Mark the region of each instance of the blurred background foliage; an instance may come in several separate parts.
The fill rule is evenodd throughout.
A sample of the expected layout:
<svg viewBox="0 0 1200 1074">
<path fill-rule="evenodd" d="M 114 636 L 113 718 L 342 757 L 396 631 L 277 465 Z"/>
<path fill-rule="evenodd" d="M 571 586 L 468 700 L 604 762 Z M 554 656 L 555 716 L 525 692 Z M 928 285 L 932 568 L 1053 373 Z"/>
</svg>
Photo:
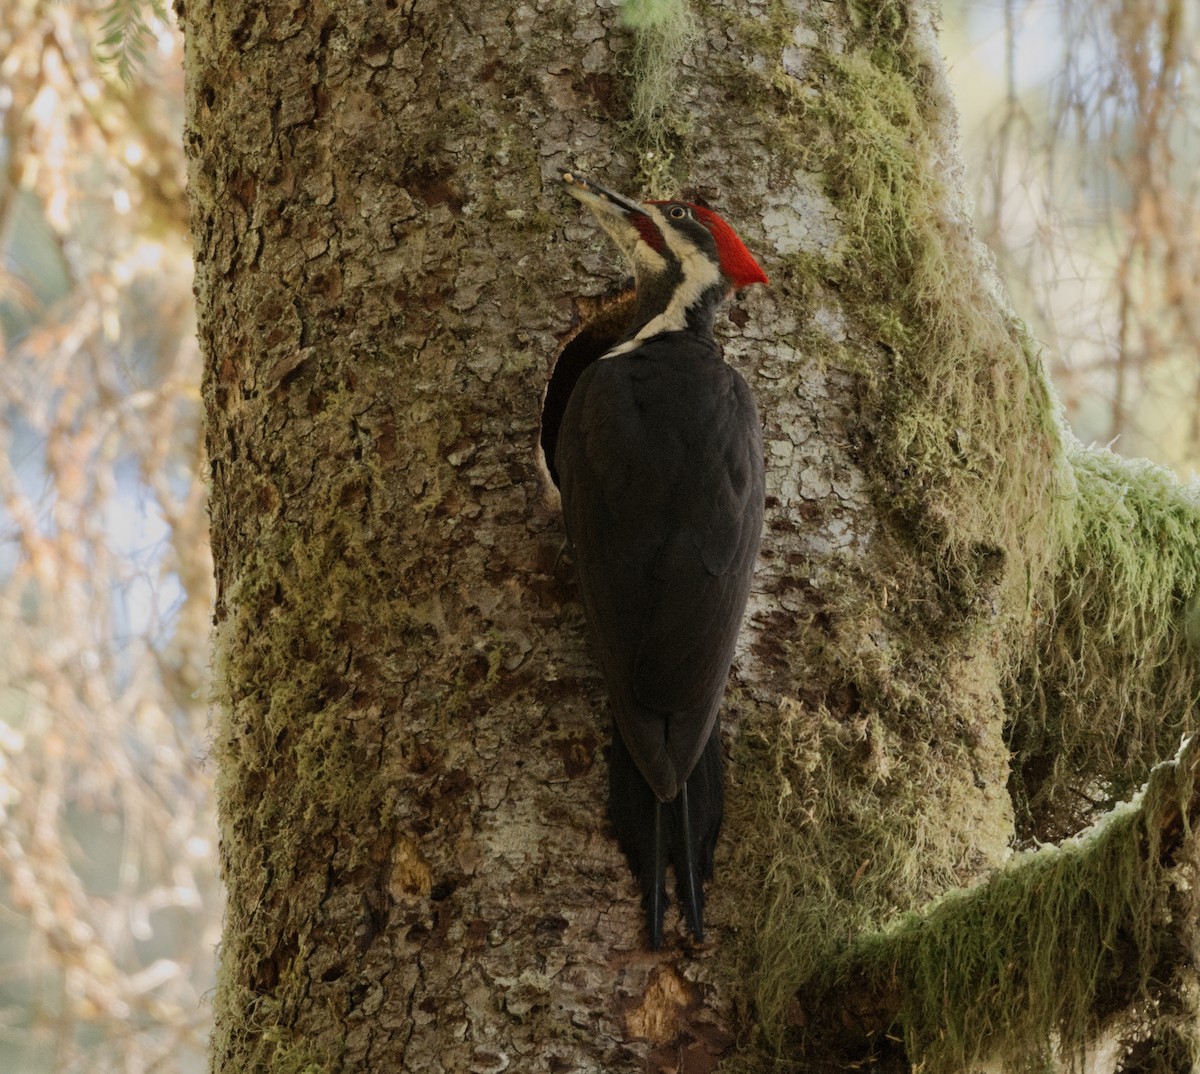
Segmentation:
<svg viewBox="0 0 1200 1074">
<path fill-rule="evenodd" d="M 201 1071 L 221 907 L 206 736 L 205 684 L 211 592 L 183 159 L 181 41 L 164 8 L 142 0 L 3 0 L 0 23 L 0 1069 L 9 1073 Z M 981 236 L 989 243 L 1020 311 L 1044 342 L 1068 416 L 1080 436 L 1162 461 L 1186 478 L 1200 461 L 1200 7 L 1191 0 L 946 0 L 942 26 Z"/>
<path fill-rule="evenodd" d="M 182 148 L 182 62 L 179 35 L 147 6 L 68 0 L 6 0 L 0 7 L 0 1070 L 13 1074 L 54 1071 L 129 1072 L 202 1071 L 220 913 L 210 772 L 205 769 L 205 682 L 211 595 L 201 454 L 198 351 L 195 343 Z"/>
<path fill-rule="evenodd" d="M 1123 455 L 1153 458 L 1190 480 L 1200 465 L 1200 4 L 1193 0 L 946 0 L 942 42 L 960 111 L 969 184 L 976 197 L 976 229 L 994 253 L 1017 310 L 1047 347 L 1047 358 L 1071 426 L 1085 443 L 1111 444 Z"/>
</svg>

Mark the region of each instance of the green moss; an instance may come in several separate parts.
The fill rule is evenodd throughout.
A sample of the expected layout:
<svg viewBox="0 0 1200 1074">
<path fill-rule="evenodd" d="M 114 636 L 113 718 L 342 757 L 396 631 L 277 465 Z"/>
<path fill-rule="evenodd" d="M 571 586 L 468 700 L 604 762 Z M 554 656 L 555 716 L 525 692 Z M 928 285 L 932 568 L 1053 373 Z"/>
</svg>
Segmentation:
<svg viewBox="0 0 1200 1074">
<path fill-rule="evenodd" d="M 311 1047 L 304 1041 L 297 1041 L 293 1033 L 279 1026 L 274 1026 L 263 1033 L 261 1045 L 263 1069 L 270 1070 L 272 1074 L 330 1074 L 340 1066 L 334 1061 L 321 1062 L 313 1056 Z"/>
<path fill-rule="evenodd" d="M 763 900 L 749 951 L 743 953 L 757 968 L 755 998 L 759 1023 L 775 1042 L 797 992 L 825 975 L 837 950 L 852 936 L 877 927 L 888 911 L 917 904 L 955 882 L 954 869 L 928 869 L 928 863 L 946 859 L 946 847 L 938 844 L 944 824 L 941 811 L 944 801 L 934 794 L 918 801 L 915 792 L 923 779 L 933 780 L 942 752 L 932 744 L 919 751 L 905 748 L 874 718 L 842 722 L 826 710 L 810 711 L 787 699 L 773 720 L 744 728 L 738 770 L 745 780 L 734 797 L 739 809 L 750 802 L 769 807 L 755 810 L 754 828 L 735 821 L 737 830 L 750 833 L 749 842 L 738 848 L 738 864 L 769 860 L 764 877 L 768 898 Z"/>
<path fill-rule="evenodd" d="M 1105 450 L 1075 447 L 1070 454 L 1076 484 L 1069 500 L 1071 527 L 1057 572 L 1035 605 L 1036 628 L 1025 660 L 1016 668 L 1011 738 L 1019 760 L 1014 786 L 1022 806 L 1028 836 L 1055 838 L 1086 822 L 1094 811 L 1126 796 L 1143 780 L 1151 764 L 1174 749 L 1181 734 L 1194 726 L 1193 712 L 1200 697 L 1200 677 L 1193 635 L 1200 580 L 1200 491 L 1180 485 L 1168 471 L 1143 461 L 1124 459 Z"/>
<path fill-rule="evenodd" d="M 911 975 L 910 1037 L 915 1061 L 965 1055 L 979 993 L 962 988 L 962 1007 L 935 975 L 973 977 L 996 942 L 1005 965 L 1026 965 L 1024 980 L 993 974 L 990 1011 L 1012 1064 L 1043 1056 L 1055 1042 L 1072 1050 L 1087 1036 L 1096 972 L 1117 921 L 1145 923 L 1161 896 L 1156 875 L 1111 858 L 1066 853 L 1026 890 L 996 882 L 996 903 L 956 916 L 952 898 L 928 925 L 879 933 L 897 915 L 979 873 L 976 846 L 997 835 L 973 830 L 971 787 L 954 782 L 988 756 L 971 724 L 992 735 L 1006 712 L 1030 761 L 1053 759 L 1051 776 L 1037 786 L 1066 794 L 1132 756 L 1123 790 L 1176 741 L 1183 719 L 1154 723 L 1164 697 L 1181 715 L 1194 698 L 1193 656 L 1179 647 L 1197 591 L 1196 503 L 1161 476 L 1136 466 L 1136 492 L 1121 488 L 1106 459 L 1068 446 L 1036 343 L 985 287 L 968 228 L 947 215 L 958 202 L 941 166 L 939 102 L 923 95 L 922 61 L 910 48 L 901 5 L 855 5 L 857 44 L 843 55 L 816 49 L 808 58 L 809 86 L 767 76 L 757 91 L 790 110 L 778 127 L 781 155 L 822 176 L 843 223 L 842 244 L 827 257 L 797 256 L 786 267 L 805 293 L 831 292 L 857 331 L 853 351 L 825 357 L 860 377 L 868 436 L 861 457 L 884 521 L 866 564 L 827 570 L 820 589 L 830 630 L 802 629 L 781 659 L 806 669 L 806 697 L 750 719 L 738 743 L 737 768 L 745 782 L 733 799 L 733 825 L 752 836 L 738 851 L 737 871 L 760 898 L 757 926 L 738 957 L 754 969 L 756 1013 L 769 1040 L 781 1047 L 797 995 L 834 987 L 840 953 L 877 939 L 881 951 L 901 950 L 887 971 Z M 1031 929 L 997 941 L 992 934 L 1022 899 Z M 982 780 L 997 799 L 997 824 L 1004 824 L 1004 756 Z M 1073 977 L 1067 989 L 1053 987 L 1056 943 L 1079 953 L 1057 967 Z M 1111 916 L 1075 923 L 1089 899 L 1111 901 Z M 1085 681 L 1096 683 L 1105 703 L 1067 701 Z M 938 1018 L 961 1019 L 960 1028 L 934 1040 Z M 1138 946 L 1133 962 L 1144 969 L 1152 948 Z M 1081 777 L 1063 781 L 1058 757 Z M 1136 696 L 1136 719 L 1120 712 Z M 1102 708 L 1101 734 L 1088 722 Z M 1116 855 L 1119 824 L 1107 836 Z"/>
<path fill-rule="evenodd" d="M 214 1049 L 245 1057 L 245 1069 L 287 1073 L 330 1069 L 288 1035 L 313 986 L 303 925 L 308 908 L 325 900 L 334 860 L 341 875 L 376 866 L 377 838 L 395 792 L 379 769 L 380 715 L 364 708 L 378 704 L 376 692 L 357 688 L 376 671 L 361 664 L 363 624 L 373 624 L 396 640 L 429 629 L 419 610 L 391 603 L 376 580 L 371 558 L 360 554 L 363 538 L 359 513 L 348 508 L 360 492 L 358 476 L 348 470 L 343 485 L 330 488 L 330 502 L 346 507 L 301 524 L 275 519 L 245 554 L 239 574 L 224 590 L 225 617 L 214 638 L 217 721 L 214 754 L 228 898 L 226 929 L 217 989 L 218 1025 L 240 1033 L 251 1026 L 250 1041 L 215 1042 Z M 345 818 L 357 818 L 353 838 L 346 838 Z M 329 870 L 312 868 L 314 854 L 330 862 Z M 239 1012 L 223 1017 L 220 1007 Z"/>
<path fill-rule="evenodd" d="M 1008 1069 L 1048 1068 L 1051 1051 L 1078 1070 L 1102 1026 L 1118 1012 L 1134 1011 L 1122 1020 L 1131 1038 L 1144 1038 L 1146 1023 L 1155 1019 L 1152 981 L 1164 971 L 1164 927 L 1170 916 L 1170 876 L 1162 860 L 1161 837 L 1165 818 L 1186 810 L 1191 794 L 1195 744 L 1155 770 L 1144 792 L 1083 837 L 1022 855 L 974 889 L 952 892 L 920 915 L 907 915 L 885 930 L 864 937 L 851 946 L 839 970 L 876 993 L 896 996 L 908 1054 L 914 1064 L 932 1072 L 968 1069 L 998 1052 Z M 1177 1053 L 1182 1038 L 1168 1033 Z"/>
<path fill-rule="evenodd" d="M 1127 817 L 1057 854 L 1034 856 L 988 882 L 980 899 L 952 894 L 924 917 L 897 917 L 979 876 L 1012 831 L 1006 826 L 1004 720 L 1017 755 L 1013 781 L 1026 833 L 1065 835 L 1143 780 L 1151 762 L 1171 751 L 1197 699 L 1195 638 L 1200 636 L 1200 502 L 1161 471 L 1073 445 L 1047 381 L 1038 344 L 990 291 L 946 176 L 944 117 L 910 33 L 905 3 L 848 0 L 849 43 L 810 50 L 804 84 L 770 64 L 793 44 L 794 15 L 773 3 L 767 20 L 719 12 L 727 27 L 769 60 L 736 86 L 773 132 L 772 160 L 822 177 L 843 228 L 837 248 L 788 257 L 771 275 L 807 303 L 826 296 L 856 328 L 843 346 L 805 329 L 791 343 L 811 359 L 855 374 L 863 405 L 860 466 L 869 475 L 881 525 L 864 560 L 821 563 L 809 623 L 781 622 L 775 655 L 780 667 L 803 668 L 803 696 L 748 714 L 737 738 L 729 826 L 738 833 L 730 884 L 713 897 L 759 908 L 755 924 L 728 953 L 730 977 L 753 982 L 754 1021 L 774 1055 L 746 1060 L 746 1070 L 782 1060 L 797 997 L 834 989 L 852 961 L 875 958 L 879 975 L 905 981 L 909 1059 L 948 1071 L 991 1049 L 1011 1068 L 1044 1066 L 1053 1048 L 1077 1054 L 1094 1028 L 1107 976 L 1120 971 L 1141 988 L 1156 954 L 1150 926 L 1161 915 L 1164 894 L 1158 863 L 1139 854 L 1149 836 Z M 995 831 L 980 831 L 980 785 L 995 797 Z"/>
<path fill-rule="evenodd" d="M 968 771 L 975 743 L 961 728 L 973 705 L 1000 723 L 999 680 L 970 655 L 987 635 L 1023 629 L 1030 593 L 1059 552 L 1058 509 L 1048 471 L 1059 448 L 1058 425 L 1035 347 L 978 282 L 976 259 L 963 224 L 944 215 L 956 201 L 937 166 L 936 121 L 910 73 L 918 62 L 907 55 L 883 62 L 907 36 L 902 23 L 879 12 L 864 24 L 862 45 L 842 55 L 816 50 L 810 57 L 811 86 L 788 91 L 795 151 L 808 171 L 821 174 L 844 227 L 841 245 L 822 260 L 805 253 L 790 266 L 794 275 L 831 290 L 871 345 L 837 363 L 859 373 L 871 441 L 862 460 L 886 522 L 861 573 L 843 563 L 821 589 L 836 634 L 820 639 L 805 631 L 795 662 L 811 670 L 815 702 L 767 719 L 757 739 L 774 753 L 762 785 L 748 789 L 745 825 L 762 836 L 747 874 L 764 877 L 766 894 L 756 944 L 758 1007 L 766 1026 L 779 1025 L 796 990 L 822 970 L 839 944 L 961 881 L 973 868 L 970 840 L 947 835 L 947 812 L 972 824 L 969 792 L 946 775 Z M 763 770 L 763 759 L 742 756 L 740 770 Z M 1014 610 L 997 622 L 996 606 Z"/>
<path fill-rule="evenodd" d="M 732 30 L 748 49 L 767 56 L 777 56 L 782 45 L 791 40 L 796 23 L 796 11 L 783 0 L 769 0 L 765 17 L 757 12 L 748 15 L 740 5 L 718 5 L 715 14 Z M 757 80 L 751 77 L 739 79 L 738 84 L 745 90 L 752 90 Z M 778 85 L 787 85 L 781 81 Z"/>
<path fill-rule="evenodd" d="M 862 52 L 829 59 L 818 76 L 822 92 L 805 100 L 822 168 L 847 225 L 843 269 L 835 269 L 835 284 L 854 295 L 854 314 L 872 330 L 880 352 L 869 387 L 879 430 L 875 466 L 897 517 L 918 543 L 936 549 L 967 602 L 993 583 L 985 562 L 993 549 L 1026 562 L 1007 564 L 1007 579 L 1019 582 L 1039 575 L 1057 552 L 1059 525 L 1031 527 L 1030 522 L 1054 512 L 1046 465 L 1059 450 L 1058 424 L 1037 354 L 1022 325 L 1008 321 L 979 281 L 969 237 L 959 223 L 942 216 L 954 200 L 935 164 L 938 154 L 929 132 L 937 117 L 926 114 L 910 78 L 899 69 L 883 70 Z"/>
</svg>

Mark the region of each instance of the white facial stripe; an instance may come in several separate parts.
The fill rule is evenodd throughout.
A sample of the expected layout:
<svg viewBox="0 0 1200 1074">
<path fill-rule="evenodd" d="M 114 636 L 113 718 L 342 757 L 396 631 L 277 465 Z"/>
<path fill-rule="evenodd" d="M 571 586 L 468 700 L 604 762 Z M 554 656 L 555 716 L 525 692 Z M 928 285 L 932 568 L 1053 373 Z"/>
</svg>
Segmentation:
<svg viewBox="0 0 1200 1074">
<path fill-rule="evenodd" d="M 658 227 L 670 250 L 680 263 L 681 280 L 665 310 L 642 327 L 636 336 L 614 347 L 601 356 L 601 360 L 634 351 L 644 340 L 664 332 L 679 331 L 686 327 L 687 310 L 703 293 L 721 279 L 720 270 L 699 247 L 692 244 L 668 224 L 658 207 L 646 204 L 644 209 Z M 666 267 L 666 259 L 646 244 L 631 225 L 623 226 L 624 235 L 619 236 L 615 227 L 606 228 L 634 263 L 635 274 L 644 266 L 650 273 L 662 273 Z M 631 234 L 633 238 L 632 248 L 625 243 Z"/>
<path fill-rule="evenodd" d="M 645 209 L 658 226 L 670 250 L 680 262 L 681 280 L 665 310 L 646 324 L 634 339 L 641 340 L 665 332 L 682 330 L 686 325 L 686 310 L 696 302 L 702 293 L 720 280 L 720 270 L 701 249 L 688 241 L 667 223 L 658 207 L 646 205 Z"/>
</svg>

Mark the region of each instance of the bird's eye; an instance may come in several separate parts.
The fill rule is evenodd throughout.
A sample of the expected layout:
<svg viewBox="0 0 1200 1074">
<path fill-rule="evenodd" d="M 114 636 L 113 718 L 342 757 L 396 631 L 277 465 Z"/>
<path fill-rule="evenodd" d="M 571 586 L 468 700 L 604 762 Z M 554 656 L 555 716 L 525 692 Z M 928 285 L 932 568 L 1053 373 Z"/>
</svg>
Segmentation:
<svg viewBox="0 0 1200 1074">
<path fill-rule="evenodd" d="M 671 208 L 669 214 L 673 219 L 683 219 L 689 215 L 687 208 L 678 205 Z"/>
</svg>

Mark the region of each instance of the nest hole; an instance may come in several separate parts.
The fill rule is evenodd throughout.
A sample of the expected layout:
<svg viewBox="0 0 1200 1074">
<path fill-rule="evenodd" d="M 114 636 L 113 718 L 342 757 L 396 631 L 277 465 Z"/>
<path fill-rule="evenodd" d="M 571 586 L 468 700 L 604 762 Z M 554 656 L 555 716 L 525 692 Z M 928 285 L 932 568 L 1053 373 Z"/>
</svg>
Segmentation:
<svg viewBox="0 0 1200 1074">
<path fill-rule="evenodd" d="M 579 300 L 578 321 L 567 337 L 556 357 L 543 393 L 538 454 L 544 480 L 557 491 L 558 473 L 555 464 L 555 453 L 559 429 L 570 396 L 584 370 L 609 350 L 624 334 L 631 320 L 635 302 L 635 293 L 632 287 L 625 286 L 597 300 Z"/>
</svg>

